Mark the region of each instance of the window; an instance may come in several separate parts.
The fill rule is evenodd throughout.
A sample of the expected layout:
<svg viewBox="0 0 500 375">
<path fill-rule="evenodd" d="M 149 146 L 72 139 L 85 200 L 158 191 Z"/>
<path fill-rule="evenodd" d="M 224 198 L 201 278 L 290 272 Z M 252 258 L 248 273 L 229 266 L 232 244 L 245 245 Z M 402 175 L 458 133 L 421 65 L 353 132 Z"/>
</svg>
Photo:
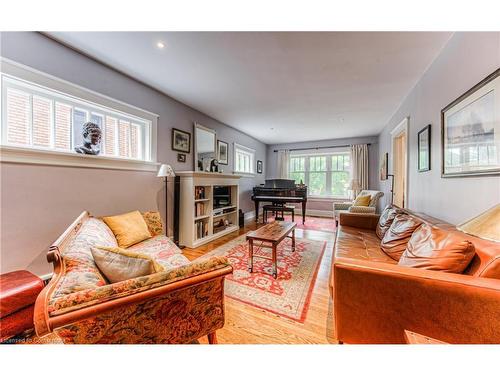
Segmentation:
<svg viewBox="0 0 500 375">
<path fill-rule="evenodd" d="M 153 171 L 157 171 L 156 154 L 156 134 L 158 115 L 130 105 L 6 59 L 2 59 L 0 67 L 0 120 L 0 144 L 3 162 L 72 166 L 96 168 Z M 97 125 L 84 130 L 82 127 L 87 121 Z M 95 155 L 90 156 L 81 154 L 91 153 Z"/>
<path fill-rule="evenodd" d="M 349 152 L 336 152 L 327 154 L 313 154 L 307 155 L 295 154 L 290 157 L 290 168 L 289 173 L 290 177 L 298 183 L 302 182 L 308 186 L 308 196 L 346 198 L 348 195 L 348 186 L 350 179 L 350 156 Z"/>
<path fill-rule="evenodd" d="M 234 172 L 251 174 L 255 173 L 255 150 L 240 145 L 235 143 L 234 146 Z"/>
<path fill-rule="evenodd" d="M 2 123 L 0 142 L 2 146 L 10 146 L 27 149 L 77 155 L 89 150 L 99 157 L 147 162 L 155 160 L 152 141 L 153 129 L 152 116 L 145 118 L 91 102 L 36 83 L 27 81 L 2 73 L 1 82 L 2 101 L 1 105 Z M 101 131 L 95 136 L 99 140 L 89 143 L 90 136 L 85 140 L 83 125 L 88 122 L 93 122 Z M 103 102 L 110 103 L 111 99 L 103 97 Z M 88 94 L 95 99 L 98 94 Z M 132 112 L 140 112 L 130 106 Z M 119 108 L 124 108 L 124 104 L 120 103 Z M 76 90 L 67 83 L 69 89 Z M 41 72 L 40 76 L 48 81 Z M 157 126 L 155 117 L 153 126 Z"/>
</svg>

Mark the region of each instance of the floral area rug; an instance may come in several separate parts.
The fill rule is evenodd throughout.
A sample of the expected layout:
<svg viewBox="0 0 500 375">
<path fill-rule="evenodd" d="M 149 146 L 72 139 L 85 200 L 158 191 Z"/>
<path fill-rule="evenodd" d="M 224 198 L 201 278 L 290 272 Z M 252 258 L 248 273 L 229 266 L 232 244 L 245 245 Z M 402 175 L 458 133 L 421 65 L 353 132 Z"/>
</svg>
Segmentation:
<svg viewBox="0 0 500 375">
<path fill-rule="evenodd" d="M 306 216 L 305 224 L 302 224 L 302 215 L 295 214 L 295 221 L 298 229 L 314 230 L 333 233 L 336 231 L 335 220 L 332 218 L 322 217 L 318 217 Z M 267 223 L 274 221 L 274 217 L 269 213 Z M 291 221 L 291 215 L 284 215 L 285 221 Z M 260 222 L 262 219 L 260 216 Z"/>
<path fill-rule="evenodd" d="M 272 277 L 272 264 L 271 260 L 255 257 L 253 261 L 253 273 L 248 272 L 248 243 L 243 235 L 206 254 L 202 258 L 214 256 L 226 256 L 234 268 L 233 274 L 226 277 L 225 286 L 225 296 L 299 322 L 304 322 L 321 259 L 327 242 L 298 238 L 296 242 L 296 252 L 291 252 L 291 239 L 287 238 L 281 242 L 277 249 L 278 269 L 277 280 Z M 259 241 L 254 241 L 254 254 L 271 258 L 271 249 L 258 247 Z"/>
</svg>

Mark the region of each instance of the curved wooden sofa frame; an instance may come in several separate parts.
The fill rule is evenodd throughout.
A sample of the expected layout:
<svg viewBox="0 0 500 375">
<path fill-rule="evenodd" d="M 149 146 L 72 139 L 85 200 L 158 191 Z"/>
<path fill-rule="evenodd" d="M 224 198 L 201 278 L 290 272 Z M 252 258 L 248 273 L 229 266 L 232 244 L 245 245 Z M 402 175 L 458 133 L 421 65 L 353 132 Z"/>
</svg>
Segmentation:
<svg viewBox="0 0 500 375">
<path fill-rule="evenodd" d="M 61 277 L 65 274 L 65 266 L 61 255 L 64 249 L 71 241 L 79 231 L 83 223 L 91 217 L 88 211 L 84 211 L 48 249 L 47 257 L 48 263 L 53 263 L 54 271 L 53 276 L 48 284 L 39 295 L 35 303 L 34 316 L 35 331 L 38 336 L 44 336 L 59 328 L 101 315 L 115 309 L 149 300 L 185 289 L 195 287 L 208 282 L 215 282 L 220 283 L 221 296 L 219 296 L 223 315 L 224 313 L 224 277 L 233 272 L 232 266 L 227 266 L 157 287 L 107 301 L 94 305 L 54 316 L 48 314 L 49 298 Z M 217 343 L 215 330 L 207 333 L 209 343 Z M 216 329 L 222 328 L 223 324 Z"/>
</svg>

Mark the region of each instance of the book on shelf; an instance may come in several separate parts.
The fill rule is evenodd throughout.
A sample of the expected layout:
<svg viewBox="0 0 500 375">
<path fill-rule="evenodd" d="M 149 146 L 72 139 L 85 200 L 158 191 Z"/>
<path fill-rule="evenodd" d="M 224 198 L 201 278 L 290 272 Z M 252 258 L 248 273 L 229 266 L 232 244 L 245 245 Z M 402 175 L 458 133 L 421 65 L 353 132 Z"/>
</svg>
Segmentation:
<svg viewBox="0 0 500 375">
<path fill-rule="evenodd" d="M 196 186 L 195 189 L 195 199 L 205 199 L 205 187 L 203 186 Z"/>
<path fill-rule="evenodd" d="M 196 223 L 196 233 L 197 239 L 199 239 L 203 238 L 208 235 L 208 221 L 202 222 L 204 221 L 200 221 Z"/>
<path fill-rule="evenodd" d="M 205 214 L 205 206 L 204 202 L 195 202 L 195 217 L 197 217 L 201 216 Z"/>
</svg>

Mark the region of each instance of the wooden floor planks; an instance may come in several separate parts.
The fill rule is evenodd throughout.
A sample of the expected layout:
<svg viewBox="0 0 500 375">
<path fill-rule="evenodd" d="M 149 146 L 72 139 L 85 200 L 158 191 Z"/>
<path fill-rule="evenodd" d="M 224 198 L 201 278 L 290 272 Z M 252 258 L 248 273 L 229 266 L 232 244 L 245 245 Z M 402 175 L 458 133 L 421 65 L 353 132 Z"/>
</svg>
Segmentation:
<svg viewBox="0 0 500 375">
<path fill-rule="evenodd" d="M 328 242 L 319 269 L 305 323 L 299 323 L 276 315 L 258 308 L 250 306 L 241 302 L 226 298 L 226 323 L 224 328 L 218 331 L 218 343 L 223 344 L 324 344 L 335 343 L 333 332 L 332 306 L 328 286 L 332 251 L 335 237 L 333 233 L 296 229 L 297 239 L 304 238 Z M 257 224 L 251 222 L 238 232 L 224 237 L 196 249 L 183 248 L 184 254 L 191 260 L 207 253 L 246 232 L 257 228 Z M 206 338 L 201 338 L 200 343 L 207 343 Z"/>
</svg>

